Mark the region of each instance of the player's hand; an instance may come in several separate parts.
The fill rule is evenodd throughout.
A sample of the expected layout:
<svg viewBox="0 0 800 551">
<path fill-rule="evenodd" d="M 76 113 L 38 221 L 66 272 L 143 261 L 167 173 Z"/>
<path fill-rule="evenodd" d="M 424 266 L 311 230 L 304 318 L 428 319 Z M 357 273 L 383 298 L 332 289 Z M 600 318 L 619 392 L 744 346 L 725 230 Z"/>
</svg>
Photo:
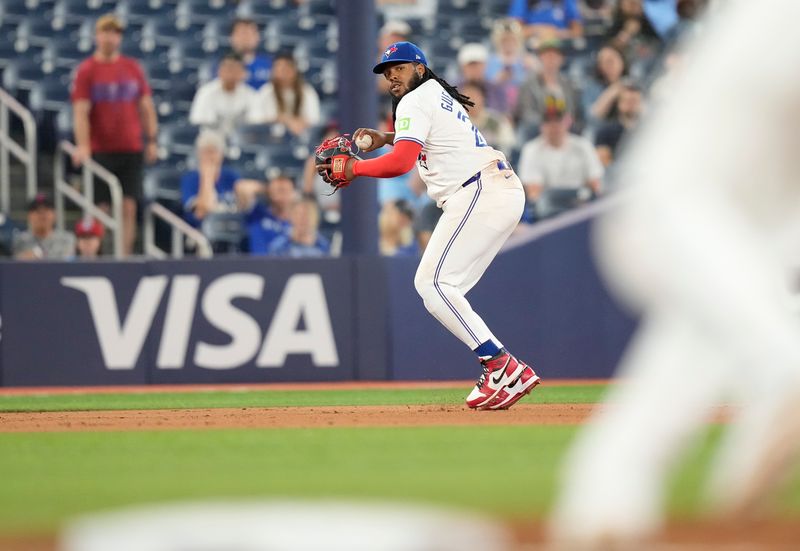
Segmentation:
<svg viewBox="0 0 800 551">
<path fill-rule="evenodd" d="M 331 163 L 324 163 L 316 165 L 317 172 L 323 179 L 327 183 L 331 184 L 332 182 L 330 175 Z M 356 158 L 351 158 L 346 161 L 344 169 L 344 177 L 349 181 L 353 180 L 355 176 L 353 171 L 353 167 L 356 161 Z"/>
<path fill-rule="evenodd" d="M 77 146 L 71 157 L 72 157 L 72 162 L 75 167 L 80 167 L 86 160 L 91 158 L 91 151 L 89 146 Z"/>
<path fill-rule="evenodd" d="M 370 152 L 381 148 L 389 143 L 389 139 L 385 133 L 374 129 L 364 128 L 358 128 L 353 135 L 353 143 L 362 135 L 369 135 L 372 139 L 372 143 L 369 147 L 361 148 L 361 152 Z"/>
</svg>

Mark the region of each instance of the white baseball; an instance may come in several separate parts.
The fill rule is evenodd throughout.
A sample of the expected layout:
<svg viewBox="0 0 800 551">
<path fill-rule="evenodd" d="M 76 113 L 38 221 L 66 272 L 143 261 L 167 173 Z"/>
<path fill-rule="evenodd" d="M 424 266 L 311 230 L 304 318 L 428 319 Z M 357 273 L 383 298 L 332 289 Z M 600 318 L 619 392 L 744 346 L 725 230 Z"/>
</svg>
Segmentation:
<svg viewBox="0 0 800 551">
<path fill-rule="evenodd" d="M 371 147 L 373 143 L 372 137 L 368 134 L 361 134 L 356 140 L 356 145 L 361 149 L 365 149 Z"/>
</svg>

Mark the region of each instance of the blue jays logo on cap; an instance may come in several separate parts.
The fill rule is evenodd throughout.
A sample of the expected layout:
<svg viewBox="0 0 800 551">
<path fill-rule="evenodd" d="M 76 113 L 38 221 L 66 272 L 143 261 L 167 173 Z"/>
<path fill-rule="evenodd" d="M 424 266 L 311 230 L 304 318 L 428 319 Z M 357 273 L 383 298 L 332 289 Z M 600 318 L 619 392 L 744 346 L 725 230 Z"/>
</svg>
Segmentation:
<svg viewBox="0 0 800 551">
<path fill-rule="evenodd" d="M 398 42 L 389 46 L 384 52 L 381 61 L 373 68 L 373 72 L 380 75 L 388 64 L 400 62 L 417 62 L 427 66 L 427 61 L 425 56 L 421 49 L 414 44 L 409 42 Z"/>
</svg>

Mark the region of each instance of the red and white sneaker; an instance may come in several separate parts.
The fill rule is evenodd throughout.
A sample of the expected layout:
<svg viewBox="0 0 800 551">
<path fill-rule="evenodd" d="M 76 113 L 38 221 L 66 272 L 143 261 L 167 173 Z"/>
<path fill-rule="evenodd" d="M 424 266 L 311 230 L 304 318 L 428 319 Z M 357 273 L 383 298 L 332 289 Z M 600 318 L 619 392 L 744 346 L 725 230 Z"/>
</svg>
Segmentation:
<svg viewBox="0 0 800 551">
<path fill-rule="evenodd" d="M 509 352 L 505 352 L 493 360 L 480 360 L 483 367 L 483 372 L 472 391 L 465 399 L 469 408 L 479 408 L 487 404 L 499 393 L 521 375 L 526 365 L 517 361 Z"/>
<path fill-rule="evenodd" d="M 508 386 L 503 389 L 488 403 L 479 409 L 500 410 L 507 409 L 532 391 L 534 387 L 540 384 L 541 380 L 531 367 L 521 363 L 524 367 L 522 374 Z"/>
</svg>

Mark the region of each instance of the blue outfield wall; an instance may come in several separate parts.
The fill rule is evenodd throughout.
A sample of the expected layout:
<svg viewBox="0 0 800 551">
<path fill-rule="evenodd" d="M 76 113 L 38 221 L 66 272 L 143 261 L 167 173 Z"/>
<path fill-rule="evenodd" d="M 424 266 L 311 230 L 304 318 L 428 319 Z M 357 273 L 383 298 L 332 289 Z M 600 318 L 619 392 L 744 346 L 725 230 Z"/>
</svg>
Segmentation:
<svg viewBox="0 0 800 551">
<path fill-rule="evenodd" d="M 0 383 L 4 386 L 85 385 L 362 380 L 473 379 L 480 370 L 474 355 L 430 317 L 412 286 L 418 259 L 365 257 L 316 260 L 245 259 L 77 263 L 0 263 Z M 613 304 L 598 278 L 589 251 L 588 225 L 585 221 L 502 253 L 470 295 L 471 303 L 510 350 L 533 364 L 544 378 L 609 376 L 635 324 Z"/>
</svg>

